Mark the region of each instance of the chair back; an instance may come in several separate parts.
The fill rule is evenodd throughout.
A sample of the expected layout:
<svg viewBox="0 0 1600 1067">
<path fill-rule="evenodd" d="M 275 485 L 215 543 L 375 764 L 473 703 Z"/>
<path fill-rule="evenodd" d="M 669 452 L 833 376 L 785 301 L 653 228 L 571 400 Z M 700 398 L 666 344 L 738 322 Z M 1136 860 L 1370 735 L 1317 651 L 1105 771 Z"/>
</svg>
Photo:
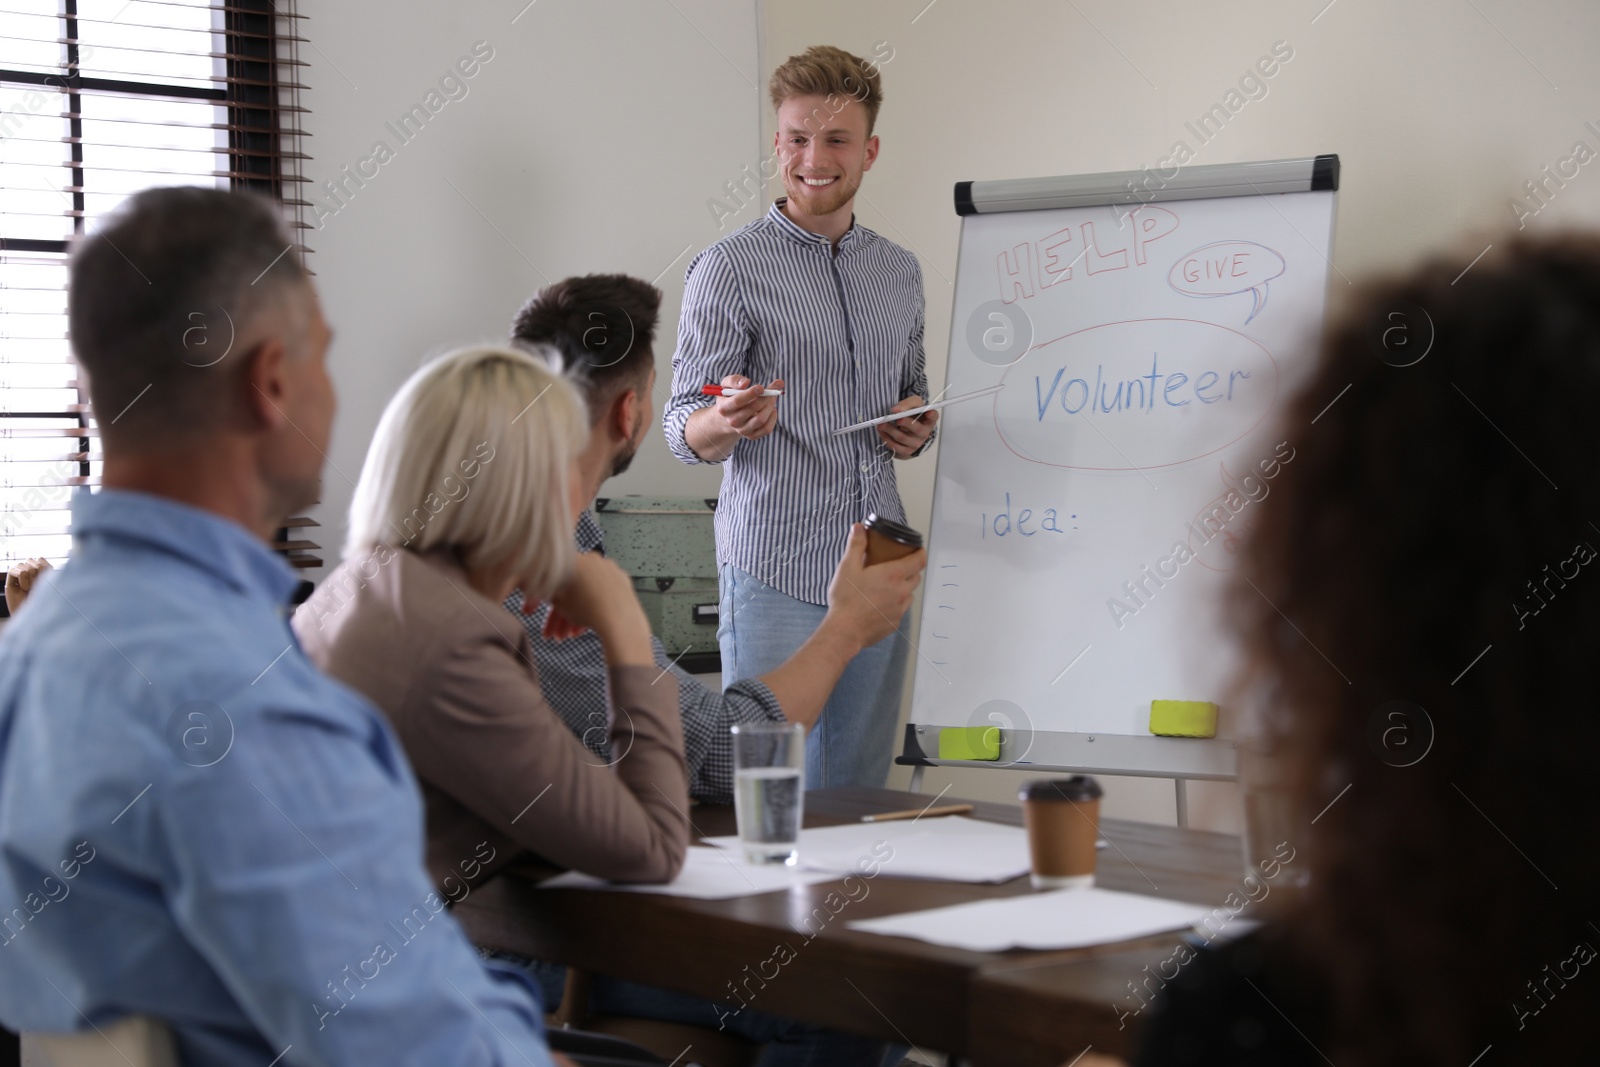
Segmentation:
<svg viewBox="0 0 1600 1067">
<path fill-rule="evenodd" d="M 170 1031 L 158 1020 L 144 1016 L 127 1016 L 109 1025 L 83 1033 L 61 1034 L 26 1033 L 21 1036 L 22 1067 L 169 1067 L 179 1067 L 175 1045 Z"/>
</svg>

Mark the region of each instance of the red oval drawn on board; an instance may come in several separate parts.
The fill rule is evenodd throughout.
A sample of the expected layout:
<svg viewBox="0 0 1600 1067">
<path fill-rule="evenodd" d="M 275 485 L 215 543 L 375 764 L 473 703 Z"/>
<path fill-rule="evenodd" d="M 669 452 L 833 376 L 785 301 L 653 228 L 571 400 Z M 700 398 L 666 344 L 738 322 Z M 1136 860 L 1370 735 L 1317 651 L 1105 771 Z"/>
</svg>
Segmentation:
<svg viewBox="0 0 1600 1067">
<path fill-rule="evenodd" d="M 1007 380 L 1015 373 L 1020 376 L 1032 374 L 1050 354 L 1045 351 L 1052 345 L 1101 331 L 1114 331 L 1156 324 L 1177 324 L 1183 328 L 1198 327 L 1198 332 L 1215 331 L 1215 335 L 1226 335 L 1233 350 L 1258 352 L 1271 376 L 1270 394 L 1253 421 L 1241 429 L 1229 425 L 1229 420 L 1221 413 L 1211 420 L 1222 428 L 1218 432 L 1232 435 L 1215 443 L 1203 442 L 1199 451 L 1159 462 L 1137 463 L 1127 458 L 1121 465 L 1094 465 L 1087 463 L 1060 462 L 1031 454 L 1024 443 L 1008 436 L 1001 409 L 1002 402 L 1017 403 L 1012 397 L 1021 397 L 1030 404 L 1034 400 L 1019 384 L 996 393 L 991 410 L 997 435 L 1008 451 L 1026 461 L 1064 469 L 1112 472 L 1159 469 L 1184 464 L 1219 453 L 1252 434 L 1276 407 L 1280 382 L 1277 362 L 1270 351 L 1258 341 L 1238 331 L 1208 321 L 1174 317 L 1122 320 L 1090 327 L 1034 344 L 1025 356 L 1007 368 L 1001 379 L 1002 384 L 1014 385 Z M 1153 414 L 1154 404 L 1152 398 L 1152 413 L 1127 415 L 1135 420 Z M 1106 419 L 1107 414 L 1097 412 L 1091 419 Z M 1138 351 L 1148 351 L 1148 344 L 1140 344 Z M 1104 357 L 1099 357 L 1102 362 L 1087 365 L 1103 366 Z M 1109 417 L 1126 416 L 1119 412 Z"/>
</svg>

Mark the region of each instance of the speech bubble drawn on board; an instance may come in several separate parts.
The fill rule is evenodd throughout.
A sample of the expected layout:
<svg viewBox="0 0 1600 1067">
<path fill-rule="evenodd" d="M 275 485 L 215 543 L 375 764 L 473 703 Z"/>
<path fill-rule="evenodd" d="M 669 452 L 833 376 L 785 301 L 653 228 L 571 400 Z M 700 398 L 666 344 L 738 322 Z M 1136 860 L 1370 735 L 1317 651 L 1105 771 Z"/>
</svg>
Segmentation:
<svg viewBox="0 0 1600 1067">
<path fill-rule="evenodd" d="M 1214 298 L 1251 292 L 1254 303 L 1245 324 L 1253 320 L 1265 306 L 1268 295 L 1268 283 L 1285 274 L 1286 264 L 1282 256 L 1271 248 L 1253 242 L 1225 241 L 1202 246 L 1179 258 L 1169 272 L 1168 283 L 1175 291 L 1191 297 Z"/>
</svg>

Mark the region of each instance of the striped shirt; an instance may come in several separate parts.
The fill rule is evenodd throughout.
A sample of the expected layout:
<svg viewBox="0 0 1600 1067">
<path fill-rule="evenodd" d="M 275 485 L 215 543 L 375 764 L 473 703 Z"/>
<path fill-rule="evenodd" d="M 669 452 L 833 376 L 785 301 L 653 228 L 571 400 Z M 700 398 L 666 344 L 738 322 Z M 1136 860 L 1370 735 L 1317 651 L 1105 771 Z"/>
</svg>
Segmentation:
<svg viewBox="0 0 1600 1067">
<path fill-rule="evenodd" d="M 733 787 L 733 764 L 730 727 L 739 723 L 784 722 L 785 716 L 777 697 L 757 678 L 740 680 L 722 692 L 714 691 L 672 663 L 658 638 L 652 638 L 656 664 L 665 675 L 670 669 L 678 688 L 690 793 L 696 800 L 711 803 L 731 803 Z M 541 688 L 547 702 L 597 758 L 597 766 L 612 763 L 608 726 L 612 704 L 609 689 L 609 671 L 600 639 L 591 631 L 557 642 L 545 638 L 542 633 L 550 604 L 540 602 L 532 614 L 524 615 L 521 591 L 513 592 L 503 605 L 521 620 L 530 635 Z M 580 552 L 603 551 L 603 532 L 587 509 L 580 517 L 575 538 Z"/>
<path fill-rule="evenodd" d="M 928 396 L 924 352 L 924 297 L 920 267 L 911 253 L 854 221 L 834 252 L 828 238 L 804 230 L 781 212 L 782 198 L 762 217 L 714 243 L 692 260 L 687 271 L 670 397 L 663 411 L 663 431 L 672 452 L 686 463 L 704 462 L 686 443 L 685 427 L 691 413 L 714 402 L 700 387 L 737 373 L 763 384 L 781 377 L 786 383 L 774 432 L 758 440 L 737 439 L 729 456 L 714 520 L 719 564 L 731 564 L 798 600 L 825 606 L 828 584 L 845 547 L 850 525 L 871 513 L 904 522 L 891 453 L 872 427 L 835 437 L 833 430 L 882 415 L 906 395 Z"/>
</svg>

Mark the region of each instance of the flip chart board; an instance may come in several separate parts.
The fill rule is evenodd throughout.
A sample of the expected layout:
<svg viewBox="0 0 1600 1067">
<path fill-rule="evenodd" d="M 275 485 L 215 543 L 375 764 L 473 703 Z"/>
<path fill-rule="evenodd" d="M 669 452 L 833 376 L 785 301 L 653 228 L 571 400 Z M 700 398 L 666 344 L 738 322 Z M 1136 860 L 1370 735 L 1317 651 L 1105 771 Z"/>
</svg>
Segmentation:
<svg viewBox="0 0 1600 1067">
<path fill-rule="evenodd" d="M 1242 537 L 1294 454 L 1294 435 L 1281 432 L 1278 416 L 1312 358 L 1329 279 L 1337 160 L 1333 157 L 1190 169 L 1156 189 L 1151 172 L 958 185 L 963 218 L 946 386 L 951 395 L 1003 384 L 998 394 L 944 410 L 910 722 L 928 735 L 943 726 L 1001 726 L 1003 765 L 1040 764 L 1201 777 L 1230 777 L 1232 769 L 1227 685 L 1239 658 L 1220 617 L 1218 595 L 1236 564 Z M 1212 701 L 1223 706 L 1220 740 L 1155 737 L 1149 732 L 1151 700 Z"/>
</svg>

